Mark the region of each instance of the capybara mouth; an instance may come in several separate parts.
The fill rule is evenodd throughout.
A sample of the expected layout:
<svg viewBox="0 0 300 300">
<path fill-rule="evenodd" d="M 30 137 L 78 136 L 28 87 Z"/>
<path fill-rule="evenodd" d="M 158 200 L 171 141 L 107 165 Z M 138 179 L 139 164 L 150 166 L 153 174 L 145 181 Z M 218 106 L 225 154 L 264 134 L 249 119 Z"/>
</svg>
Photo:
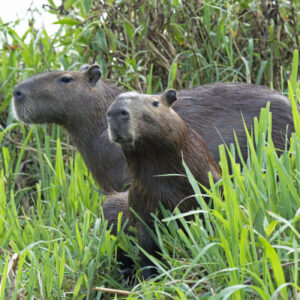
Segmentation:
<svg viewBox="0 0 300 300">
<path fill-rule="evenodd" d="M 13 116 L 14 114 L 15 119 L 26 124 L 35 123 L 40 123 L 34 119 L 32 112 L 30 109 L 30 105 L 26 105 L 25 103 L 19 104 L 17 98 L 16 100 L 14 96 L 13 98 L 12 105 Z"/>
<path fill-rule="evenodd" d="M 118 127 L 119 128 L 112 128 L 112 127 L 109 121 L 109 133 L 111 142 L 113 142 L 121 145 L 126 144 L 132 144 L 133 140 L 133 138 L 131 134 L 128 131 Z"/>
<path fill-rule="evenodd" d="M 114 142 L 115 142 L 122 145 L 125 144 L 123 145 L 128 144 L 132 144 L 133 142 L 133 141 L 132 137 L 124 136 L 117 136 L 114 138 Z"/>
<path fill-rule="evenodd" d="M 132 136 L 128 135 L 122 135 L 118 132 L 113 132 L 112 139 L 112 141 L 122 146 L 131 145 L 133 144 L 133 140 Z"/>
<path fill-rule="evenodd" d="M 14 117 L 19 121 L 25 122 L 26 124 L 26 117 L 24 115 L 24 110 L 23 106 L 19 105 L 16 100 L 14 96 L 13 98 L 12 105 L 12 109 Z"/>
</svg>

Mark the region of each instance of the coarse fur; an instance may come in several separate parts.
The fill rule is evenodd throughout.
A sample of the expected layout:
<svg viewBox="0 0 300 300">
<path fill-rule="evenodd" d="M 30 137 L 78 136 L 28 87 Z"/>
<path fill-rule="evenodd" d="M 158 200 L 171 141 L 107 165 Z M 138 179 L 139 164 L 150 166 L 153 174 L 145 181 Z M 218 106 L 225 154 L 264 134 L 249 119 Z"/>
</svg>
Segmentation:
<svg viewBox="0 0 300 300">
<path fill-rule="evenodd" d="M 178 101 L 175 102 L 173 108 L 183 119 L 187 124 L 201 135 L 207 143 L 208 147 L 212 154 L 215 161 L 219 162 L 219 157 L 218 146 L 224 142 L 228 147 L 231 143 L 235 144 L 234 140 L 233 131 L 235 131 L 242 154 L 243 159 L 246 160 L 248 155 L 247 144 L 247 139 L 244 126 L 244 121 L 249 131 L 253 128 L 254 118 L 259 116 L 261 108 L 266 107 L 268 101 L 270 104 L 270 111 L 272 114 L 272 138 L 275 148 L 281 150 L 285 150 L 286 137 L 289 137 L 294 130 L 294 126 L 291 109 L 290 100 L 278 92 L 265 87 L 252 84 L 242 83 L 218 83 L 216 84 L 210 84 L 190 89 L 179 91 L 178 96 Z M 236 160 L 240 163 L 240 159 L 237 155 Z M 298 105 L 298 112 L 300 110 Z"/>
<path fill-rule="evenodd" d="M 117 146 L 109 142 L 105 117 L 107 109 L 114 100 L 121 92 L 116 86 L 101 78 L 99 67 L 95 66 L 85 66 L 82 71 L 55 71 L 33 76 L 16 86 L 14 90 L 13 109 L 17 118 L 25 123 L 56 123 L 65 127 L 72 137 L 88 168 L 103 191 L 109 192 L 116 191 L 122 191 L 129 182 L 129 178 L 123 153 Z M 173 108 L 182 118 L 186 123 L 203 137 L 215 161 L 219 162 L 219 145 L 225 143 L 228 147 L 231 143 L 235 143 L 233 130 L 236 132 L 243 158 L 247 159 L 247 141 L 244 128 L 243 117 L 249 131 L 253 126 L 253 118 L 259 116 L 260 110 L 270 101 L 270 110 L 273 116 L 272 131 L 273 140 L 276 148 L 281 149 L 285 148 L 286 127 L 288 126 L 288 137 L 294 130 L 290 103 L 287 98 L 279 93 L 268 88 L 251 84 L 239 83 L 216 83 L 179 91 Z"/>
<path fill-rule="evenodd" d="M 211 172 L 214 181 L 220 180 L 220 171 L 213 159 L 202 137 L 185 123 L 170 106 L 176 99 L 174 91 L 170 90 L 161 96 L 127 93 L 119 95 L 107 113 L 110 140 L 120 145 L 125 155 L 130 175 L 131 183 L 128 199 L 129 205 L 142 219 L 153 230 L 153 220 L 150 213 L 157 213 L 160 218 L 159 203 L 172 212 L 178 205 L 181 212 L 186 212 L 198 206 L 196 199 L 191 196 L 194 192 L 186 176 L 182 161 L 182 157 L 197 181 L 209 188 L 209 180 L 208 173 Z M 149 235 L 142 222 L 129 213 L 129 219 L 137 228 L 140 245 L 150 254 L 157 255 L 157 247 Z M 153 269 L 144 269 L 143 274 L 146 279 L 153 274 Z M 142 266 L 148 266 L 151 262 L 142 254 Z M 158 175 L 174 174 L 167 176 Z"/>
</svg>

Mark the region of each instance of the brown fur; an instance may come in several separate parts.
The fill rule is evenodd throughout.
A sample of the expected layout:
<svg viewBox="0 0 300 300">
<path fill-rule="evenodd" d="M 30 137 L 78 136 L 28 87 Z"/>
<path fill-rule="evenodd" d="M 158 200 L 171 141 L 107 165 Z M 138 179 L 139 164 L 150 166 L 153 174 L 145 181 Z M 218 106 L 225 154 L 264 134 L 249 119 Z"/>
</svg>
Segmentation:
<svg viewBox="0 0 300 300">
<path fill-rule="evenodd" d="M 109 229 L 112 225 L 112 229 L 111 233 L 116 236 L 117 234 L 117 228 L 116 226 L 118 222 L 118 218 L 119 212 L 122 212 L 122 216 L 121 223 L 122 225 L 127 220 L 129 216 L 128 197 L 128 193 L 122 192 L 124 193 L 113 193 L 109 195 L 110 197 L 104 202 L 102 206 L 104 215 L 106 220 L 108 220 L 108 227 Z M 128 222 L 126 226 L 125 230 L 128 234 L 128 229 L 130 225 L 134 225 L 132 223 Z"/>
<path fill-rule="evenodd" d="M 125 155 L 131 177 L 131 183 L 128 200 L 131 208 L 153 229 L 153 220 L 150 213 L 159 212 L 159 203 L 162 203 L 164 207 L 172 211 L 178 206 L 181 212 L 186 212 L 198 206 L 196 199 L 192 197 L 184 199 L 194 194 L 193 190 L 186 176 L 182 161 L 182 157 L 198 182 L 209 188 L 208 172 L 211 172 L 215 182 L 220 178 L 220 171 L 217 165 L 213 160 L 205 142 L 199 134 L 185 124 L 181 118 L 167 105 L 164 96 L 152 96 L 133 93 L 120 94 L 108 111 L 107 116 L 109 127 L 109 134 L 112 141 L 120 144 Z M 151 254 L 155 255 L 157 248 L 145 229 L 143 224 L 136 219 L 130 214 L 128 219 L 133 220 L 138 231 L 140 245 Z M 163 174 L 180 174 L 184 176 L 175 176 L 157 177 Z M 142 263 L 145 267 L 150 262 L 142 255 Z M 145 278 L 153 274 L 151 270 L 145 270 L 144 274 Z M 152 105 L 155 101 L 161 103 L 157 108 Z M 128 111 L 129 117 L 125 116 Z"/>
<path fill-rule="evenodd" d="M 89 170 L 102 189 L 107 192 L 116 191 L 122 191 L 129 182 L 124 155 L 117 146 L 109 142 L 105 117 L 107 108 L 122 91 L 106 80 L 100 79 L 101 73 L 91 72 L 97 66 L 87 67 L 82 71 L 56 71 L 34 76 L 24 81 L 15 87 L 13 105 L 15 114 L 19 120 L 28 123 L 56 123 L 65 127 L 71 135 Z M 275 146 L 279 149 L 284 149 L 286 126 L 289 126 L 288 136 L 294 129 L 290 104 L 288 99 L 277 92 L 257 85 L 240 83 L 219 83 L 178 91 L 178 100 L 173 107 L 186 123 L 203 137 L 215 161 L 219 162 L 219 153 L 218 146 L 223 143 L 228 145 L 235 142 L 233 130 L 236 132 L 242 152 L 243 158 L 247 159 L 247 142 L 242 119 L 242 114 L 249 130 L 253 125 L 253 118 L 259 116 L 260 110 L 269 100 L 271 104 L 270 109 L 273 115 L 272 135 Z M 61 79 L 67 76 L 72 77 L 73 81 L 64 84 Z"/>
</svg>

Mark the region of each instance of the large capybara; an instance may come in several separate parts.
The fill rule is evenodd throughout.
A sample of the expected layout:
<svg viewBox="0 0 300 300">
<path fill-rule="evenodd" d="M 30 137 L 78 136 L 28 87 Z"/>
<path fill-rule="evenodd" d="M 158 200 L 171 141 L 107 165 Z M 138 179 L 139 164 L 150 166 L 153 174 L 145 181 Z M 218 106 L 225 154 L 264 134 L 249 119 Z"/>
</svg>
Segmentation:
<svg viewBox="0 0 300 300">
<path fill-rule="evenodd" d="M 186 212 L 198 206 L 198 202 L 194 197 L 190 197 L 194 192 L 185 174 L 182 159 L 184 160 L 197 181 L 206 187 L 210 187 L 208 174 L 210 171 L 215 182 L 220 179 L 220 171 L 213 159 L 203 138 L 194 130 L 186 124 L 170 106 L 177 100 L 176 90 L 170 90 L 161 95 L 147 95 L 130 92 L 119 95 L 114 103 L 108 108 L 107 117 L 110 141 L 120 145 L 126 158 L 131 181 L 128 198 L 129 207 L 135 211 L 150 228 L 154 229 L 151 214 L 158 212 L 159 216 L 159 203 L 172 212 L 178 205 L 181 212 Z M 148 233 L 144 225 L 130 213 L 129 220 L 134 223 L 138 231 L 139 244 L 150 254 L 155 255 L 158 248 Z M 153 274 L 153 268 L 145 268 L 142 275 L 147 278 Z M 142 266 L 150 266 L 150 261 L 142 254 Z M 179 174 L 183 176 L 161 176 L 166 174 Z"/>
<path fill-rule="evenodd" d="M 102 189 L 107 192 L 114 191 L 121 191 L 129 182 L 124 155 L 118 146 L 109 142 L 105 117 L 106 111 L 113 101 L 122 91 L 106 80 L 101 79 L 101 73 L 97 64 L 80 71 L 56 71 L 33 76 L 16 86 L 13 93 L 13 109 L 18 120 L 28 123 L 56 123 L 65 127 L 72 137 L 88 168 Z M 203 137 L 215 161 L 219 162 L 219 153 L 218 146 L 223 143 L 228 145 L 235 142 L 233 130 L 235 131 L 241 148 L 243 158 L 247 159 L 247 142 L 242 119 L 242 115 L 249 130 L 253 124 L 253 118 L 259 116 L 260 109 L 270 102 L 270 110 L 273 116 L 272 135 L 275 146 L 279 149 L 284 149 L 285 144 L 286 126 L 289 127 L 288 136 L 294 129 L 289 99 L 277 92 L 264 87 L 251 84 L 237 83 L 217 83 L 183 90 L 178 92 L 178 100 L 173 107 L 186 123 Z"/>
<path fill-rule="evenodd" d="M 101 79 L 101 74 L 99 66 L 94 65 L 75 72 L 71 72 L 55 71 L 37 75 L 30 78 L 24 81 L 15 87 L 13 94 L 13 110 L 17 119 L 26 123 L 55 123 L 64 126 L 70 134 L 78 150 L 81 154 L 88 168 L 103 191 L 107 192 L 114 191 L 121 191 L 124 185 L 129 182 L 127 174 L 125 160 L 119 148 L 115 145 L 109 142 L 105 117 L 106 111 L 117 95 L 121 93 L 119 89 L 109 82 Z"/>
</svg>

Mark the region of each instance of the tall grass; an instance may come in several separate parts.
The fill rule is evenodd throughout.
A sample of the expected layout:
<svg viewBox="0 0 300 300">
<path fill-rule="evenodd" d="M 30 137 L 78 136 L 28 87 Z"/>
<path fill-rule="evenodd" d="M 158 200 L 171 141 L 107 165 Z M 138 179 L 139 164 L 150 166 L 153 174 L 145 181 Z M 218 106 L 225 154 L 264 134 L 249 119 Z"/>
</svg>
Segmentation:
<svg viewBox="0 0 300 300">
<path fill-rule="evenodd" d="M 204 1 L 200 9 L 195 6 L 186 7 L 179 1 L 153 1 L 142 3 L 129 15 L 128 10 L 137 1 L 127 1 L 128 7 L 120 0 L 113 7 L 109 1 L 102 7 L 108 12 L 100 17 L 96 1 L 65 1 L 60 10 L 52 1 L 48 1 L 62 28 L 51 38 L 45 29 L 37 30 L 32 26 L 22 37 L 15 31 L 13 24 L 3 24 L 0 19 L 1 63 L 0 82 L 0 299 L 98 299 L 102 297 L 119 299 L 123 296 L 94 291 L 92 286 L 102 286 L 130 291 L 129 299 L 227 299 L 291 299 L 299 297 L 300 191 L 300 120 L 296 105 L 300 100 L 298 68 L 299 64 L 298 50 L 293 52 L 299 42 L 299 22 L 293 27 L 292 9 L 297 13 L 300 5 L 295 1 L 283 1 L 280 10 L 281 19 L 267 19 L 257 2 L 242 1 L 234 2 Z M 182 87 L 216 81 L 249 81 L 277 87 L 291 99 L 296 132 L 287 143 L 286 151 L 280 155 L 275 150 L 270 136 L 271 116 L 267 108 L 263 110 L 252 131 L 248 133 L 250 160 L 236 165 L 233 158 L 240 154 L 224 147 L 220 148 L 221 158 L 223 198 L 217 185 L 206 191 L 211 197 L 212 206 L 206 205 L 191 174 L 186 170 L 202 208 L 192 212 L 195 216 L 194 222 L 186 222 L 179 210 L 171 214 L 164 211 L 164 219 L 156 222 L 156 234 L 164 259 L 160 262 L 153 259 L 159 271 L 157 278 L 146 282 L 136 282 L 133 287 L 120 279 L 120 269 L 115 255 L 119 248 L 124 248 L 135 261 L 135 270 L 139 270 L 136 239 L 125 235 L 121 229 L 116 237 L 112 236 L 102 216 L 101 203 L 105 200 L 85 166 L 79 154 L 75 152 L 64 130 L 55 125 L 27 126 L 15 123 L 9 109 L 13 86 L 33 74 L 51 69 L 78 69 L 79 65 L 87 62 L 100 64 L 104 75 L 116 80 L 128 89 L 138 89 L 153 93 L 169 86 Z M 226 151 L 231 154 L 232 172 L 229 172 Z M 161 13 L 163 24 L 151 27 Z M 110 18 L 115 18 L 116 29 L 111 28 Z M 255 21 L 265 21 L 254 27 Z M 149 17 L 145 23 L 144 17 L 148 12 Z M 290 20 L 283 25 L 282 19 Z M 165 39 L 160 36 L 163 29 Z M 239 15 L 244 8 L 246 13 Z"/>
<path fill-rule="evenodd" d="M 88 173 L 81 158 L 78 154 L 66 164 L 66 160 L 62 157 L 61 144 L 57 139 L 55 162 L 54 166 L 47 156 L 46 148 L 50 149 L 49 140 L 39 149 L 37 155 L 41 166 L 44 166 L 44 175 L 33 190 L 19 190 L 16 194 L 13 184 L 9 180 L 16 182 L 18 175 L 18 160 L 11 162 L 8 154 L 4 154 L 4 165 L 8 167 L 1 170 L 0 183 L 1 214 L 0 225 L 0 253 L 2 281 L 3 287 L 6 279 L 6 296 L 10 295 L 13 299 L 24 296 L 31 298 L 31 296 L 38 298 L 42 295 L 47 299 L 65 297 L 69 291 L 76 300 L 80 288 L 89 289 L 98 274 L 108 272 L 113 274 L 112 257 L 105 254 L 111 252 L 114 246 L 113 240 L 109 239 L 102 220 L 100 210 L 102 200 L 94 186 L 93 180 Z M 7 275 L 4 269 L 5 265 L 1 263 L 10 257 L 17 252 L 19 262 Z M 23 206 L 24 194 L 30 194 L 30 209 L 25 212 Z M 103 264 L 103 269 L 100 273 L 98 268 Z M 2 152 L 7 153 L 6 148 L 2 147 Z M 28 132 L 29 137 L 35 128 Z M 86 181 L 91 183 L 86 185 Z"/>
<path fill-rule="evenodd" d="M 194 222 L 187 222 L 178 211 L 171 215 L 166 212 L 163 221 L 156 220 L 156 232 L 163 256 L 163 262 L 153 260 L 159 271 L 158 278 L 134 286 L 128 299 L 164 299 L 168 297 L 178 299 L 247 299 L 254 298 L 269 299 L 273 298 L 296 299 L 300 291 L 299 280 L 300 208 L 300 158 L 300 127 L 296 125 L 296 131 L 287 144 L 287 150 L 279 156 L 275 150 L 270 136 L 271 126 L 271 115 L 267 108 L 262 110 L 260 118 L 255 122 L 254 137 L 248 134 L 250 158 L 240 166 L 233 161 L 234 153 L 220 146 L 221 159 L 223 198 L 216 186 L 207 191 L 213 202 L 213 208 L 207 208 L 191 173 L 187 173 L 202 206 L 201 210 L 192 212 L 195 216 Z M 93 291 L 92 286 L 107 286 L 125 290 L 130 288 L 126 283 L 119 280 L 119 268 L 114 256 L 117 245 L 127 248 L 133 258 L 136 251 L 122 231 L 116 238 L 112 237 L 101 216 L 101 203 L 104 199 L 99 194 L 80 156 L 64 157 L 60 140 L 53 146 L 49 137 L 41 141 L 36 126 L 24 134 L 24 142 L 18 157 L 9 153 L 6 147 L 2 147 L 3 167 L 0 176 L 0 247 L 1 297 L 15 299 L 19 297 L 53 299 L 59 298 L 88 299 L 101 298 L 101 292 Z M 35 170 L 41 177 L 35 188 L 15 190 L 19 176 L 27 176 L 19 172 L 22 157 L 28 149 L 27 142 L 34 135 L 38 145 L 33 157 L 39 161 L 40 169 Z M 299 116 L 295 104 L 298 100 L 299 86 L 296 82 L 296 91 L 289 84 L 289 93 L 293 108 L 295 124 L 299 124 Z M 3 140 L 15 127 L 11 126 L 0 134 Z M 226 151 L 231 154 L 232 174 L 229 172 Z M 200 212 L 205 214 L 209 223 L 203 224 Z M 29 209 L 24 211 L 23 201 L 29 201 Z M 183 225 L 184 231 L 178 225 L 178 221 Z"/>
</svg>

